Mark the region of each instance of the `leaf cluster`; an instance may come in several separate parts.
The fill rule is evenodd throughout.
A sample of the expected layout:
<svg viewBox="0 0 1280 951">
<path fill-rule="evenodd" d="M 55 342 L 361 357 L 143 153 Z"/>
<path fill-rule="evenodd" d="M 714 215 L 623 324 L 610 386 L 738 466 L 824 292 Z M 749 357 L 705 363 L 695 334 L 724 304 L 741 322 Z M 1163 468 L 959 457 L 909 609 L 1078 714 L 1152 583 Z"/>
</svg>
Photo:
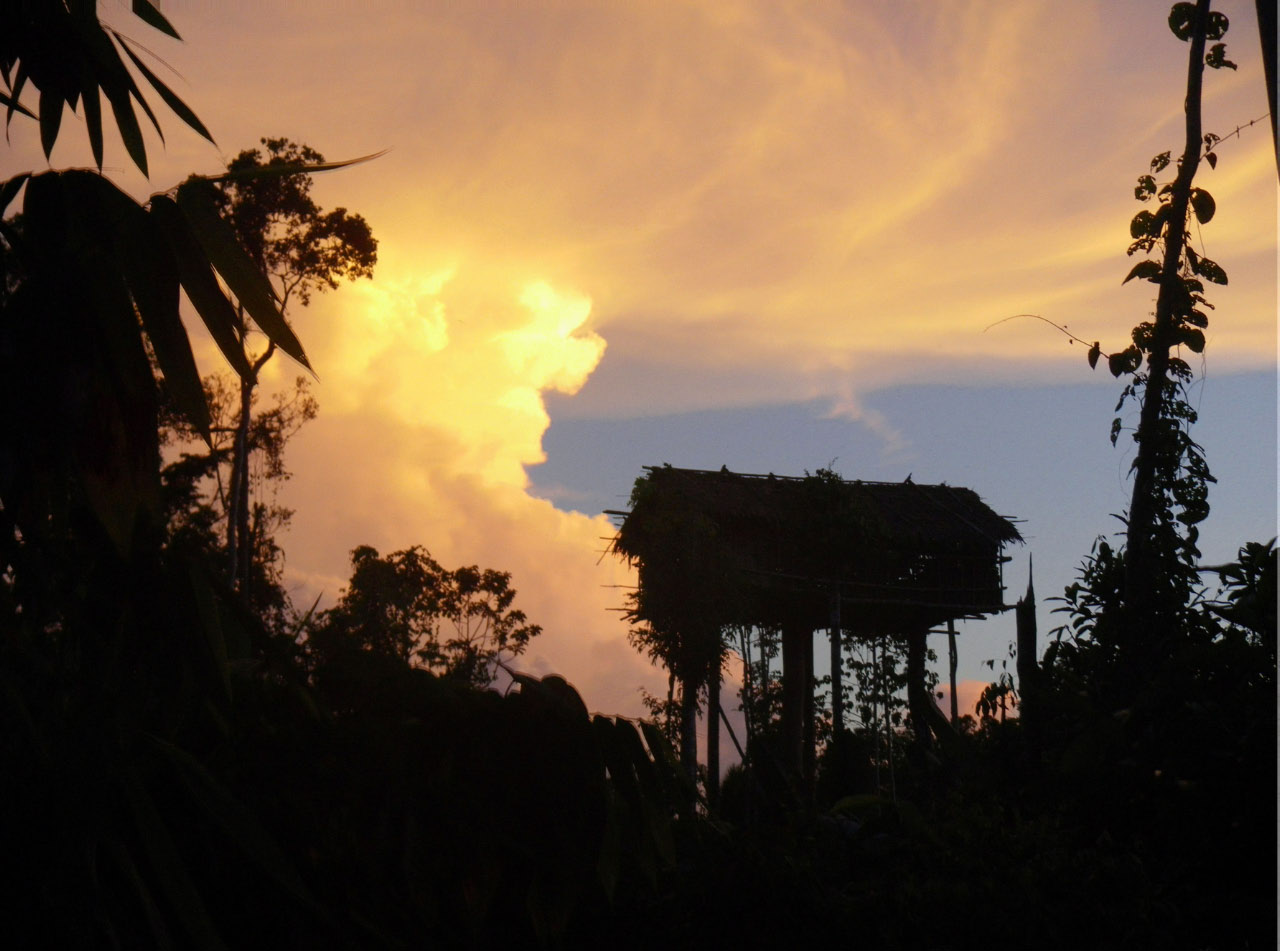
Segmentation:
<svg viewBox="0 0 1280 951">
<path fill-rule="evenodd" d="M 227 164 L 227 174 L 217 181 L 220 211 L 228 218 L 239 241 L 262 273 L 273 275 L 278 283 L 280 300 L 286 304 L 295 293 L 305 307 L 314 291 L 337 288 L 340 281 L 371 277 L 377 258 L 377 242 L 364 218 L 341 207 L 323 212 L 311 197 L 312 176 L 305 171 L 346 165 L 350 163 L 327 164 L 322 153 L 284 138 L 262 138 L 262 149 L 243 150 Z"/>
<path fill-rule="evenodd" d="M 192 110 L 146 66 L 129 41 L 118 31 L 104 27 L 96 17 L 97 0 L 71 0 L 50 3 L 20 2 L 6 5 L 0 40 L 0 71 L 5 87 L 0 104 L 6 107 L 6 130 L 15 112 L 34 119 L 37 115 L 20 101 L 28 82 L 39 92 L 38 114 L 41 142 L 46 157 L 50 156 L 59 133 L 64 107 L 81 108 L 94 159 L 100 171 L 103 163 L 103 133 L 100 95 L 106 97 L 129 156 L 145 176 L 148 172 L 146 149 L 133 105 L 136 101 L 163 141 L 158 119 L 120 56 L 122 51 L 160 98 L 186 125 L 211 142 L 213 138 Z M 178 33 L 150 0 L 132 0 L 132 12 L 148 25 L 178 40 Z"/>
<path fill-rule="evenodd" d="M 471 566 L 445 570 L 421 545 L 382 556 L 370 546 L 361 546 L 352 551 L 352 577 L 336 606 L 323 613 L 307 637 L 317 665 L 342 652 L 363 649 L 419 664 L 426 669 L 481 687 L 492 683 L 500 658 L 520 655 L 542 628 L 529 622 L 525 612 L 512 606 L 516 595 L 510 573 Z"/>
</svg>

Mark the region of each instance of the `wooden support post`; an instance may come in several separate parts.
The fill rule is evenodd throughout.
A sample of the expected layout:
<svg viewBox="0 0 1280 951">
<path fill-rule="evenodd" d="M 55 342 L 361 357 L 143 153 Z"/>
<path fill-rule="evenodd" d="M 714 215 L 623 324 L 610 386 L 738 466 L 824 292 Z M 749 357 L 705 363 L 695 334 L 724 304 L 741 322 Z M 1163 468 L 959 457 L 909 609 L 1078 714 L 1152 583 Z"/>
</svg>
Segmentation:
<svg viewBox="0 0 1280 951">
<path fill-rule="evenodd" d="M 698 709 L 697 695 L 699 684 L 688 677 L 681 679 L 681 765 L 690 779 L 696 784 L 697 766 L 697 741 L 696 724 Z"/>
<path fill-rule="evenodd" d="M 812 800 L 816 785 L 816 707 L 813 682 L 814 676 L 814 628 L 807 628 L 803 639 L 804 657 L 804 672 L 802 773 L 803 787 L 806 803 Z"/>
<path fill-rule="evenodd" d="M 706 789 L 709 808 L 713 810 L 718 806 L 720 771 L 720 699 L 721 673 L 717 662 L 709 676 L 708 683 L 707 730 L 707 776 Z"/>
<path fill-rule="evenodd" d="M 1032 697 L 1031 705 L 1034 707 L 1035 682 L 1038 674 L 1038 657 L 1036 607 L 1031 566 L 1029 563 L 1029 575 L 1027 592 L 1023 598 L 1018 601 L 1015 607 L 1017 655 L 1016 665 L 1023 708 L 1022 714 L 1025 718 L 1028 696 Z"/>
<path fill-rule="evenodd" d="M 949 653 L 950 694 L 951 721 L 953 726 L 958 725 L 957 669 L 958 665 L 958 658 L 956 640 L 956 633 L 954 619 L 948 619 L 947 626 Z"/>
<path fill-rule="evenodd" d="M 784 624 L 782 630 L 783 689 L 782 724 L 785 758 L 788 767 L 799 777 L 804 777 L 806 761 L 805 749 L 806 737 L 812 735 L 812 726 L 806 729 L 806 716 L 812 723 L 812 628 L 802 621 L 793 620 Z"/>
<path fill-rule="evenodd" d="M 908 649 L 907 682 L 908 706 L 915 735 L 923 749 L 928 750 L 933 747 L 932 736 L 928 721 L 928 706 L 931 701 L 925 683 L 925 674 L 926 640 L 927 628 L 922 627 L 907 634 Z"/>
<path fill-rule="evenodd" d="M 830 637 L 833 737 L 837 737 L 841 734 L 844 724 L 842 669 L 842 634 L 841 599 L 838 592 L 834 604 Z"/>
</svg>

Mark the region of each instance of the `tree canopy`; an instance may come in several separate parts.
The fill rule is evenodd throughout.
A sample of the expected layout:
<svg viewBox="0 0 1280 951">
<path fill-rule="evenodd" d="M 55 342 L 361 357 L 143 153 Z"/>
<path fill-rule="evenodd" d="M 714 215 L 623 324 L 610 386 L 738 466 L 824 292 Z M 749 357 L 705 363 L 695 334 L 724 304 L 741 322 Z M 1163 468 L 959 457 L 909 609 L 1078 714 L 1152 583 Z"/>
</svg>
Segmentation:
<svg viewBox="0 0 1280 951">
<path fill-rule="evenodd" d="M 388 655 L 482 688 L 493 681 L 498 660 L 519 655 L 542 628 L 529 622 L 524 612 L 512 607 L 516 595 L 509 572 L 466 566 L 451 570 L 444 568 L 419 545 L 383 556 L 370 546 L 360 546 L 351 552 L 352 578 L 335 606 L 324 612 L 308 640 L 321 663 L 347 649 L 358 648 Z"/>
</svg>

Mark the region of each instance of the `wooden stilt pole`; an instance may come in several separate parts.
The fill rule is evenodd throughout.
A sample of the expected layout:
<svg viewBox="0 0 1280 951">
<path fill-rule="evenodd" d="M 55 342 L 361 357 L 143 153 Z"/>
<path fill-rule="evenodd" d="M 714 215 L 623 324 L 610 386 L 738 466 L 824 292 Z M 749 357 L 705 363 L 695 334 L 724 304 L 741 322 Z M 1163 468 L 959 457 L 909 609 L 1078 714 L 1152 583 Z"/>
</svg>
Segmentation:
<svg viewBox="0 0 1280 951">
<path fill-rule="evenodd" d="M 956 638 L 956 633 L 954 619 L 948 619 L 947 625 L 949 653 L 950 691 L 951 724 L 955 727 L 958 723 L 957 671 L 958 661 Z"/>
</svg>

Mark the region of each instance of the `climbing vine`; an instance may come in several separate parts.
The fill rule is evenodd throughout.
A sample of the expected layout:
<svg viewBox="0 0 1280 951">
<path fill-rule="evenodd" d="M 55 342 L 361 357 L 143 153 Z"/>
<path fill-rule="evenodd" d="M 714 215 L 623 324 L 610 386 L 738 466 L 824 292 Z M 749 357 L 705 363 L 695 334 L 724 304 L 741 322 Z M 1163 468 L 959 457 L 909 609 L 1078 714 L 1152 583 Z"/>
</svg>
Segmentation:
<svg viewBox="0 0 1280 951">
<path fill-rule="evenodd" d="M 1176 37 L 1191 44 L 1185 104 L 1185 146 L 1180 157 L 1167 150 L 1153 157 L 1148 170 L 1137 178 L 1134 198 L 1147 206 L 1132 217 L 1127 255 L 1148 254 L 1130 268 L 1122 283 L 1139 279 L 1159 287 L 1154 315 L 1133 328 L 1128 347 L 1107 355 L 1107 367 L 1115 377 L 1129 376 L 1116 406 L 1117 415 L 1129 399 L 1140 401 L 1140 421 L 1132 436 L 1137 445 L 1123 569 L 1123 601 L 1143 629 L 1154 630 L 1187 604 L 1197 583 L 1197 525 L 1209 515 L 1208 486 L 1213 480 L 1202 450 L 1189 433 L 1198 416 L 1187 395 L 1193 373 L 1182 352 L 1202 354 L 1212 305 L 1205 295 L 1207 284 L 1227 285 L 1226 269 L 1194 247 L 1191 224 L 1206 225 L 1215 217 L 1216 203 L 1209 191 L 1192 183 L 1202 161 L 1216 169 L 1218 136 L 1201 128 L 1201 92 L 1204 67 L 1236 69 L 1222 41 L 1230 24 L 1225 14 L 1210 10 L 1210 0 L 1173 5 L 1167 23 Z M 1095 340 L 1087 354 L 1089 366 L 1096 367 L 1102 356 L 1101 343 Z M 1123 425 L 1118 414 L 1110 426 L 1113 445 L 1118 441 Z M 1164 182 L 1157 177 L 1171 168 L 1175 175 Z"/>
</svg>

